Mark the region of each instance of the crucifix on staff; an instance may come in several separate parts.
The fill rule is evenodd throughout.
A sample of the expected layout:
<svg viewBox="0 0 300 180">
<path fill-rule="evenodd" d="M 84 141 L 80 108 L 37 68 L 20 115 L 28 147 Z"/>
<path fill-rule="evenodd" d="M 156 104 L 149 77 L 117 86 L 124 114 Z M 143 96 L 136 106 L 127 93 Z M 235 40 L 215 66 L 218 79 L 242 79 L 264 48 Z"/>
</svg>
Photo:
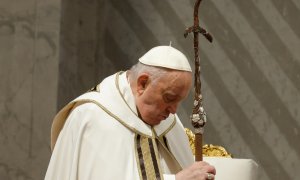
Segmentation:
<svg viewBox="0 0 300 180">
<path fill-rule="evenodd" d="M 206 115 L 206 113 L 203 106 L 203 101 L 202 103 L 203 97 L 201 91 L 200 66 L 199 48 L 198 35 L 199 33 L 203 35 L 210 42 L 212 42 L 213 38 L 212 37 L 206 30 L 199 26 L 199 22 L 198 11 L 201 1 L 202 0 L 197 0 L 194 7 L 194 25 L 190 27 L 185 30 L 184 37 L 187 37 L 188 34 L 192 32 L 194 36 L 194 54 L 195 58 L 194 59 L 195 63 L 194 82 L 194 88 L 195 92 L 194 97 L 193 112 L 192 110 L 191 120 L 192 124 L 195 129 L 195 157 L 196 161 L 202 161 L 203 157 L 202 156 L 202 144 L 203 138 L 204 126 L 207 120 Z"/>
</svg>

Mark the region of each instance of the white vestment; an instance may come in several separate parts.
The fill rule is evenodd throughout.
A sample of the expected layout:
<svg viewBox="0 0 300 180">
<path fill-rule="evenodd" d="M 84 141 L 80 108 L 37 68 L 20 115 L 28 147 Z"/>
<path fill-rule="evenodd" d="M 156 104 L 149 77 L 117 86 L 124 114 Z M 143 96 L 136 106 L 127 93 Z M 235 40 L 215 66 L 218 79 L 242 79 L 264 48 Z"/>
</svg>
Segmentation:
<svg viewBox="0 0 300 180">
<path fill-rule="evenodd" d="M 45 180 L 126 180 L 149 179 L 175 179 L 175 174 L 184 168 L 192 164 L 194 160 L 184 128 L 177 116 L 172 114 L 158 125 L 153 127 L 146 124 L 138 117 L 133 95 L 126 77 L 126 73 L 118 73 L 105 79 L 98 86 L 100 91 L 93 91 L 82 95 L 67 105 L 54 119 L 63 124 L 55 145 L 46 175 Z"/>
</svg>

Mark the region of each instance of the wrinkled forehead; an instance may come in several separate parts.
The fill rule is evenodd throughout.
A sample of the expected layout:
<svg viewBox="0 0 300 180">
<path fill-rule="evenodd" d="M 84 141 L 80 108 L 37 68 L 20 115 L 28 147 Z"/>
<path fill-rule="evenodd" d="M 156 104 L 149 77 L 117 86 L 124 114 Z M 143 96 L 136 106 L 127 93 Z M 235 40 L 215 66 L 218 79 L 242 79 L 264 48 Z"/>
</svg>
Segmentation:
<svg viewBox="0 0 300 180">
<path fill-rule="evenodd" d="M 188 90 L 190 89 L 192 80 L 192 74 L 191 72 L 183 71 L 171 71 L 167 73 L 166 73 L 161 77 L 158 80 L 158 85 L 165 89 L 166 90 L 182 91 L 187 89 Z"/>
<path fill-rule="evenodd" d="M 173 81 L 171 82 L 186 80 L 188 81 L 192 79 L 192 73 L 187 71 L 180 71 L 176 70 L 172 70 L 170 71 L 163 76 L 162 79 L 164 81 Z"/>
</svg>

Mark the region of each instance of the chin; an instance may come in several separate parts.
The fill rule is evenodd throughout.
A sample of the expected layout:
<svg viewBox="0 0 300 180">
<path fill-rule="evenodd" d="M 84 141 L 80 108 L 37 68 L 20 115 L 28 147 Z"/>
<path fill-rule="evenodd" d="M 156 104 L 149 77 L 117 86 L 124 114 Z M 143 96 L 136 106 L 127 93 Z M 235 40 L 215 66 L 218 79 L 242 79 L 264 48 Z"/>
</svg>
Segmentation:
<svg viewBox="0 0 300 180">
<path fill-rule="evenodd" d="M 166 119 L 164 116 L 159 116 L 158 118 L 148 119 L 148 121 L 146 120 L 144 120 L 145 123 L 151 126 L 159 125 L 161 122 L 162 121 Z"/>
<path fill-rule="evenodd" d="M 151 126 L 154 126 L 159 125 L 162 120 L 156 121 L 158 120 L 153 120 L 155 121 L 150 121 L 149 123 L 145 122 L 147 124 Z"/>
<path fill-rule="evenodd" d="M 159 125 L 161 121 L 157 122 L 152 124 L 154 125 L 152 126 Z"/>
<path fill-rule="evenodd" d="M 163 120 L 164 122 L 165 118 L 163 119 L 159 119 L 158 121 L 154 121 L 152 124 L 152 126 L 159 125 Z"/>
</svg>

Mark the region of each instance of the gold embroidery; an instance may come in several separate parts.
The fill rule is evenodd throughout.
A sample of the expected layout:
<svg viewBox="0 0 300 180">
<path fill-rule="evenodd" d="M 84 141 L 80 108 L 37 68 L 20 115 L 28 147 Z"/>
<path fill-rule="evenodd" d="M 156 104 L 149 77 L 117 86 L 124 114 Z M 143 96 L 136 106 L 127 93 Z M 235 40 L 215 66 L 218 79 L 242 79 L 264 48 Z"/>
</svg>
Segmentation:
<svg viewBox="0 0 300 180">
<path fill-rule="evenodd" d="M 135 138 L 135 153 L 138 167 L 139 175 L 141 179 L 152 180 L 162 180 L 163 178 L 161 169 L 160 165 L 160 161 L 156 144 L 155 138 L 150 138 L 142 136 L 136 133 Z"/>
<path fill-rule="evenodd" d="M 154 179 L 155 179 L 155 172 L 152 160 L 149 144 L 148 139 L 149 138 L 145 137 L 142 136 L 140 140 L 141 147 L 144 161 L 146 173 L 147 179 L 151 180 Z"/>
<path fill-rule="evenodd" d="M 152 142 L 154 146 L 155 156 L 156 156 L 159 172 L 159 176 L 160 174 L 161 179 L 163 179 L 163 175 L 161 174 L 163 174 L 161 166 L 159 154 L 157 144 L 156 138 L 152 138 Z"/>
</svg>

